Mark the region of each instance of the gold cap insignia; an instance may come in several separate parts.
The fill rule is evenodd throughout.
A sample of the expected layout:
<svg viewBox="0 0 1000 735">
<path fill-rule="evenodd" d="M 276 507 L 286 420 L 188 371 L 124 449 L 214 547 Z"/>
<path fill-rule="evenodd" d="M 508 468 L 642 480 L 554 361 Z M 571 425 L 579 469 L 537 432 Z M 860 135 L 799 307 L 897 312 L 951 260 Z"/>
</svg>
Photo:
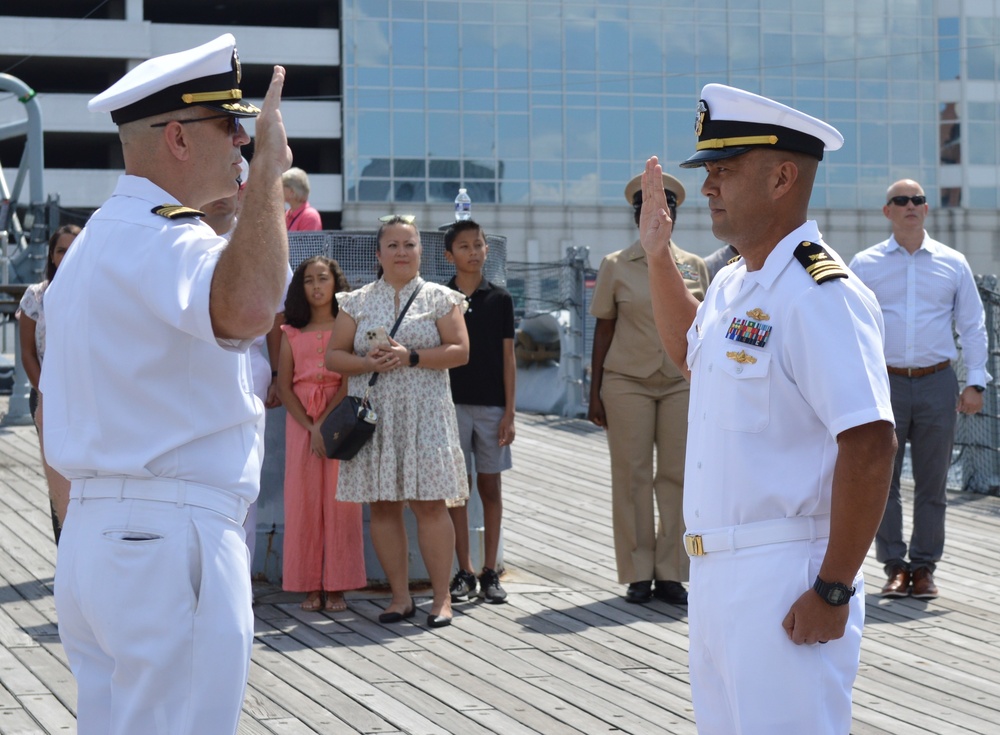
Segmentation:
<svg viewBox="0 0 1000 735">
<path fill-rule="evenodd" d="M 702 133 L 704 120 L 705 116 L 708 111 L 707 105 L 704 100 L 700 100 L 698 104 L 695 131 L 697 137 L 700 137 Z"/>
<path fill-rule="evenodd" d="M 746 312 L 746 316 L 757 321 L 768 321 L 770 318 L 770 316 L 759 308 L 755 308 Z"/>
<path fill-rule="evenodd" d="M 744 349 L 738 352 L 732 351 L 727 351 L 726 356 L 740 364 L 754 364 L 758 361 L 754 356 L 747 354 Z"/>
</svg>

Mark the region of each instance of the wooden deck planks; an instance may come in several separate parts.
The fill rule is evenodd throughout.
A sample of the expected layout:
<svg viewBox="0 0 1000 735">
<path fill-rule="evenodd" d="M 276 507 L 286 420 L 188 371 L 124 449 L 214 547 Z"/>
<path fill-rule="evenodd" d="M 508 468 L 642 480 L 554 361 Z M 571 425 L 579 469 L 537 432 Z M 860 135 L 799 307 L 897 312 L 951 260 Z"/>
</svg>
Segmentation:
<svg viewBox="0 0 1000 735">
<path fill-rule="evenodd" d="M 255 645 L 240 735 L 455 733 L 512 735 L 615 732 L 684 734 L 696 732 L 687 675 L 687 624 L 685 610 L 658 602 L 637 606 L 623 602 L 611 546 L 608 456 L 603 432 L 580 420 L 519 415 L 514 469 L 504 475 L 506 586 L 510 603 L 493 607 L 477 601 L 455 604 L 455 625 L 438 631 L 425 627 L 429 591 L 415 590 L 419 611 L 413 621 L 386 627 L 376 621 L 387 602 L 385 592 L 349 593 L 350 610 L 344 614 L 304 613 L 298 607 L 299 597 L 259 586 Z M 946 556 L 936 575 L 943 594 L 939 601 L 881 600 L 876 595 L 883 573 L 871 554 L 866 561 L 868 618 L 855 697 L 854 735 L 990 735 L 1000 728 L 1000 499 L 951 493 Z M 0 427 L 0 735 L 74 732 L 76 693 L 58 638 L 51 592 L 54 562 L 44 486 L 32 427 Z"/>
</svg>

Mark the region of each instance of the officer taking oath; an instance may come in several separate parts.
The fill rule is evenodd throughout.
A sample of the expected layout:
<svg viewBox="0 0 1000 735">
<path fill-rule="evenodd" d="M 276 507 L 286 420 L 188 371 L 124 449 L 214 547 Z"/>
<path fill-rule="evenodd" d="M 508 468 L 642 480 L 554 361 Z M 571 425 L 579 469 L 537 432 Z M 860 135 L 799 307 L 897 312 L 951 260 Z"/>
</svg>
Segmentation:
<svg viewBox="0 0 1000 735">
<path fill-rule="evenodd" d="M 261 109 L 242 100 L 240 67 L 233 36 L 226 34 L 200 47 L 145 61 L 88 104 L 91 111 L 108 112 L 118 125 L 126 169 L 110 199 L 94 214 L 60 268 L 60 277 L 46 295 L 47 353 L 41 379 L 45 393 L 45 444 L 51 464 L 71 480 L 70 504 L 59 549 L 55 587 L 60 636 L 78 685 L 78 732 L 82 735 L 222 735 L 236 732 L 248 674 L 253 631 L 248 556 L 241 523 L 258 492 L 262 451 L 263 404 L 254 396 L 247 347 L 270 328 L 284 291 L 288 254 L 280 176 L 292 161 L 278 107 L 285 71 L 277 65 Z M 251 141 L 240 119 L 256 116 L 256 143 L 244 211 L 229 243 L 199 220 L 201 204 L 236 194 L 243 146 Z"/>
<path fill-rule="evenodd" d="M 707 197 L 715 237 L 734 246 L 743 258 L 721 269 L 700 306 L 687 288 L 668 249 L 672 225 L 661 185 L 661 166 L 654 156 L 645 167 L 640 237 L 647 253 L 655 319 L 663 345 L 691 382 L 684 494 L 685 542 L 692 561 L 689 600 L 691 685 L 697 725 L 700 733 L 848 734 L 851 726 L 851 691 L 859 663 L 865 599 L 860 568 L 880 522 L 890 479 L 895 445 L 888 379 L 882 354 L 883 322 L 875 297 L 822 241 L 816 222 L 806 219 L 815 174 L 825 151 L 839 149 L 844 138 L 830 125 L 772 100 L 720 84 L 705 86 L 698 111 L 696 152 L 681 165 L 707 169 L 701 192 Z"/>
</svg>

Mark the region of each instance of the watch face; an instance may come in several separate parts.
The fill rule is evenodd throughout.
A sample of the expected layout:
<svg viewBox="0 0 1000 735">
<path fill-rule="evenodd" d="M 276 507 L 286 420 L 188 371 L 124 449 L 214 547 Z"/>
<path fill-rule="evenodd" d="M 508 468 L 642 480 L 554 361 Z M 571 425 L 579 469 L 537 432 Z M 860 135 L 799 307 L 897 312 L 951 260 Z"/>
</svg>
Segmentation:
<svg viewBox="0 0 1000 735">
<path fill-rule="evenodd" d="M 828 591 L 827 598 L 831 604 L 836 605 L 842 604 L 847 596 L 847 594 L 842 588 L 836 587 Z"/>
</svg>

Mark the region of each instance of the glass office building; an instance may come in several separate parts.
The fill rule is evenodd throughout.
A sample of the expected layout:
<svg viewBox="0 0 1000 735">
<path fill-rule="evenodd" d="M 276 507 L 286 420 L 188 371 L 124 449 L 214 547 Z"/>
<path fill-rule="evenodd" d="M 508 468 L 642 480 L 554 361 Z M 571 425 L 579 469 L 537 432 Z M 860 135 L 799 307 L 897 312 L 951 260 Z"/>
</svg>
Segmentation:
<svg viewBox="0 0 1000 735">
<path fill-rule="evenodd" d="M 704 83 L 723 82 L 772 97 L 833 123 L 846 137 L 844 149 L 827 155 L 811 202 L 816 209 L 868 209 L 880 201 L 890 181 L 903 177 L 917 178 L 940 207 L 997 208 L 998 6 L 993 0 L 566 0 L 345 0 L 343 7 L 345 206 L 365 202 L 450 203 L 459 185 L 466 186 L 476 204 L 571 207 L 621 206 L 623 185 L 650 154 L 659 154 L 691 192 L 697 191 L 701 174 L 674 168 L 692 149 L 695 104 Z"/>
</svg>

